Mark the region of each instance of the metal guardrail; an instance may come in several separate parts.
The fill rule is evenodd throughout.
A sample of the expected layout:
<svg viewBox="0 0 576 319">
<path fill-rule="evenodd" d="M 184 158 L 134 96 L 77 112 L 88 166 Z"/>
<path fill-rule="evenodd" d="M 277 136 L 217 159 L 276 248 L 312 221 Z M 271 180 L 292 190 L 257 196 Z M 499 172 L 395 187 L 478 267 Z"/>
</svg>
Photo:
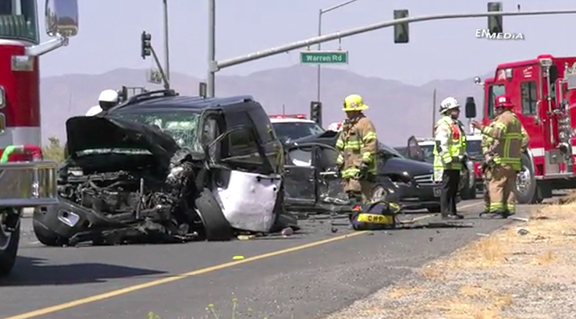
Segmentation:
<svg viewBox="0 0 576 319">
<path fill-rule="evenodd" d="M 13 162 L 0 164 L 0 207 L 28 207 L 53 205 L 58 203 L 57 194 L 57 177 L 56 173 L 57 163 L 53 161 L 40 161 L 36 162 Z"/>
</svg>

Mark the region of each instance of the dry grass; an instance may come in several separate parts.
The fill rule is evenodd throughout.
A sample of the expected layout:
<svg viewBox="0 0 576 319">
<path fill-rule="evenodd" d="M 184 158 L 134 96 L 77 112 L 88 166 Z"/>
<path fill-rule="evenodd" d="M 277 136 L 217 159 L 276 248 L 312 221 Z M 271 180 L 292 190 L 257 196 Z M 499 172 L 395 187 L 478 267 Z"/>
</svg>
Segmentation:
<svg viewBox="0 0 576 319">
<path fill-rule="evenodd" d="M 415 295 L 426 291 L 423 287 L 413 286 L 406 286 L 402 287 L 397 287 L 392 290 L 392 291 L 388 292 L 388 297 L 394 299 L 396 299 Z"/>
<path fill-rule="evenodd" d="M 59 139 L 55 137 L 52 137 L 48 138 L 49 142 L 48 145 L 42 148 L 42 152 L 45 159 L 55 161 L 59 163 L 63 161 L 64 159 L 64 148 Z"/>
<path fill-rule="evenodd" d="M 339 313 L 331 315 L 330 319 L 343 318 L 349 319 L 366 318 L 374 319 L 409 318 L 436 319 L 530 319 L 543 318 L 556 319 L 576 317 L 576 223 L 576 192 L 562 205 L 551 205 L 533 213 L 527 222 L 517 222 L 508 227 L 458 250 L 446 258 L 432 262 L 421 269 L 418 277 L 408 280 L 400 286 L 385 289 Z"/>
</svg>

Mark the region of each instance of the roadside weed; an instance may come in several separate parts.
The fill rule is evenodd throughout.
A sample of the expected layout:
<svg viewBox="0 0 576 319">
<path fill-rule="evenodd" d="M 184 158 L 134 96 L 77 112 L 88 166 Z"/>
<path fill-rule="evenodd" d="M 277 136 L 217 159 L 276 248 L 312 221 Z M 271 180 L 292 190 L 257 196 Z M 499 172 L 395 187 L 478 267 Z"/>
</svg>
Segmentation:
<svg viewBox="0 0 576 319">
<path fill-rule="evenodd" d="M 60 140 L 56 137 L 49 137 L 48 140 L 48 145 L 43 147 L 42 149 L 42 153 L 45 159 L 51 160 L 55 161 L 59 163 L 63 161 L 65 156 L 64 155 L 64 148 L 61 144 Z"/>
<path fill-rule="evenodd" d="M 207 305 L 206 310 L 210 316 L 214 319 L 238 319 L 242 318 L 242 314 L 247 315 L 251 317 L 252 310 L 249 306 L 246 310 L 244 314 L 238 308 L 238 302 L 237 298 L 232 298 L 232 309 L 231 316 L 225 318 L 220 316 L 218 313 L 219 312 L 213 304 Z M 153 312 L 148 312 L 148 319 L 164 319 Z M 269 319 L 267 316 L 261 319 Z"/>
</svg>

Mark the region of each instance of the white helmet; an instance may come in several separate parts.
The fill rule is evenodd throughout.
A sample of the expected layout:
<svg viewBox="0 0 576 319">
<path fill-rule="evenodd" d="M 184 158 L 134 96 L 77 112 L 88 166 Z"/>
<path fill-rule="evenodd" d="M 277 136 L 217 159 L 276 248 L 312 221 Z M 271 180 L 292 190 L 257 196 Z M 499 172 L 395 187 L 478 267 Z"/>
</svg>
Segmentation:
<svg viewBox="0 0 576 319">
<path fill-rule="evenodd" d="M 440 109 L 439 111 L 440 113 L 444 113 L 449 110 L 457 108 L 461 107 L 460 106 L 459 102 L 453 97 L 448 97 L 443 100 L 440 105 Z"/>
<path fill-rule="evenodd" d="M 99 102 L 105 102 L 116 103 L 118 102 L 119 96 L 117 92 L 113 90 L 109 89 L 108 89 L 101 92 L 98 99 Z"/>
</svg>

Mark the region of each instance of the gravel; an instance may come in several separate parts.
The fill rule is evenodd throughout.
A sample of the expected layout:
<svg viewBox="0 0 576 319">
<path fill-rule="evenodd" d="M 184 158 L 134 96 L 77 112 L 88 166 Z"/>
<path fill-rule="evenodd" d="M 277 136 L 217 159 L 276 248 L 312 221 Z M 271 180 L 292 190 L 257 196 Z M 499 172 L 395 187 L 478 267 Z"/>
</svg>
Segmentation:
<svg viewBox="0 0 576 319">
<path fill-rule="evenodd" d="M 487 236 L 483 233 L 478 240 L 446 257 L 426 265 L 397 285 L 383 289 L 363 300 L 359 300 L 346 309 L 331 315 L 326 319 L 353 319 L 357 318 L 376 319 L 465 319 L 545 319 L 574 318 L 576 313 L 576 222 L 576 203 L 552 205 L 533 213 L 527 222 L 517 221 L 505 228 Z"/>
</svg>

